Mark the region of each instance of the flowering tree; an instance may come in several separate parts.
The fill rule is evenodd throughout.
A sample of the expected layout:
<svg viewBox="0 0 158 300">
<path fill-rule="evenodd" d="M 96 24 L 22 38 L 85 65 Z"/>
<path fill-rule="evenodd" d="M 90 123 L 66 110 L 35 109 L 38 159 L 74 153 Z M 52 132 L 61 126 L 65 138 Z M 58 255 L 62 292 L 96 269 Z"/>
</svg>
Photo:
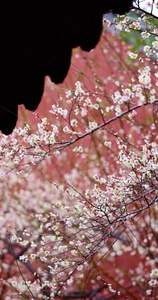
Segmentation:
<svg viewBox="0 0 158 300">
<path fill-rule="evenodd" d="M 115 18 L 112 22 L 104 18 L 105 29 L 98 47 L 89 54 L 74 49 L 72 67 L 64 84 L 56 87 L 47 77 L 44 96 L 36 114 L 27 113 L 21 106 L 19 113 L 19 124 L 11 136 L 1 135 L 0 145 L 1 169 L 1 179 L 0 183 L 1 203 L 0 220 L 1 274 L 0 289 L 1 299 L 88 299 L 156 299 L 158 295 L 158 252 L 157 248 L 158 234 L 157 207 L 158 197 L 158 144 L 157 140 L 158 124 L 157 110 L 158 70 L 157 66 L 158 30 L 153 20 L 147 15 L 133 11 L 128 15 Z M 141 38 L 141 47 L 130 46 L 123 39 L 132 33 L 134 37 L 138 31 Z M 114 25 L 114 31 L 121 30 L 121 37 L 106 31 Z"/>
</svg>

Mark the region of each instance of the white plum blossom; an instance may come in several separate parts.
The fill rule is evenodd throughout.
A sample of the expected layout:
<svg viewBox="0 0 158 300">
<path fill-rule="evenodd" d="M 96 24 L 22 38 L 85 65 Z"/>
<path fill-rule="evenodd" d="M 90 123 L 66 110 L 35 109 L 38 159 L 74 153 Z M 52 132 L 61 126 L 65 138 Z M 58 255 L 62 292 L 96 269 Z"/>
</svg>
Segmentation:
<svg viewBox="0 0 158 300">
<path fill-rule="evenodd" d="M 141 34 L 142 38 L 145 39 L 149 38 L 151 34 L 149 32 L 145 31 L 144 30 Z"/>
<path fill-rule="evenodd" d="M 151 78 L 150 67 L 148 66 L 146 66 L 143 70 L 139 70 L 140 75 L 138 77 L 140 83 L 146 86 L 148 86 L 151 82 Z"/>
<path fill-rule="evenodd" d="M 138 55 L 137 53 L 129 52 L 129 55 L 131 59 L 135 59 L 139 56 Z"/>
<path fill-rule="evenodd" d="M 158 269 L 156 268 L 152 270 L 150 274 L 150 277 L 154 279 L 157 279 L 158 277 Z"/>
</svg>

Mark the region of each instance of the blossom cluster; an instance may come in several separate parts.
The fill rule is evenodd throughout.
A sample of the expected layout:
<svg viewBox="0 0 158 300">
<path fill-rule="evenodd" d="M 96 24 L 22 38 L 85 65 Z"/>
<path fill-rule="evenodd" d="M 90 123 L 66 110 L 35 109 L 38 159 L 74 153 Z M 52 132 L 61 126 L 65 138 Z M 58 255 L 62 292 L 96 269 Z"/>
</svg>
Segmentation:
<svg viewBox="0 0 158 300">
<path fill-rule="evenodd" d="M 45 96 L 50 105 L 47 112 L 47 117 L 42 115 L 42 108 L 36 115 L 36 130 L 29 124 L 19 125 L 11 136 L 1 135 L 0 144 L 0 197 L 1 201 L 0 220 L 0 247 L 1 253 L 0 274 L 0 292 L 4 299 L 64 299 L 85 297 L 134 299 L 148 299 L 157 297 L 158 277 L 158 254 L 157 245 L 158 223 L 157 219 L 158 205 L 158 111 L 157 107 L 158 77 L 158 69 L 154 60 L 140 52 L 134 57 L 131 48 L 119 39 L 107 34 L 102 37 L 98 52 L 91 51 L 89 60 L 84 52 L 82 61 L 80 50 L 76 50 L 76 57 L 70 75 L 73 79 L 72 87 L 56 87 L 58 97 L 54 98 L 52 83 L 47 78 Z M 78 78 L 73 77 L 77 62 L 80 58 L 80 64 L 84 64 L 82 70 L 78 69 Z M 142 39 L 151 38 L 147 29 L 142 32 Z M 132 24 L 134 30 L 139 29 L 140 19 Z M 124 17 L 121 24 L 128 24 L 130 17 Z M 84 75 L 83 69 L 88 70 L 88 74 Z"/>
</svg>

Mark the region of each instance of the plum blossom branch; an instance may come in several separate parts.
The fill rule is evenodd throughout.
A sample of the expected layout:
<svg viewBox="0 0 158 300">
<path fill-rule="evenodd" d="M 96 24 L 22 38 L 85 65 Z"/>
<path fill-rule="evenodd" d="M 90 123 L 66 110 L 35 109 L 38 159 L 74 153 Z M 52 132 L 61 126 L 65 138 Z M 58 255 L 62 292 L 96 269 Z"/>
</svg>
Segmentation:
<svg viewBox="0 0 158 300">
<path fill-rule="evenodd" d="M 82 139 L 92 134 L 100 129 L 101 129 L 106 126 L 119 119 L 133 111 L 134 111 L 142 107 L 156 103 L 158 103 L 158 101 L 157 99 L 152 102 L 146 102 L 142 104 L 137 105 L 121 113 L 121 114 L 114 117 L 107 121 L 106 121 L 99 125 L 97 127 L 90 131 L 81 135 L 74 139 L 73 140 L 64 142 L 64 145 L 54 146 L 47 152 L 46 153 L 45 155 L 49 155 L 47 154 L 51 152 L 51 151 L 56 150 L 56 149 L 61 150 L 61 149 L 73 144 L 81 139 Z"/>
</svg>

